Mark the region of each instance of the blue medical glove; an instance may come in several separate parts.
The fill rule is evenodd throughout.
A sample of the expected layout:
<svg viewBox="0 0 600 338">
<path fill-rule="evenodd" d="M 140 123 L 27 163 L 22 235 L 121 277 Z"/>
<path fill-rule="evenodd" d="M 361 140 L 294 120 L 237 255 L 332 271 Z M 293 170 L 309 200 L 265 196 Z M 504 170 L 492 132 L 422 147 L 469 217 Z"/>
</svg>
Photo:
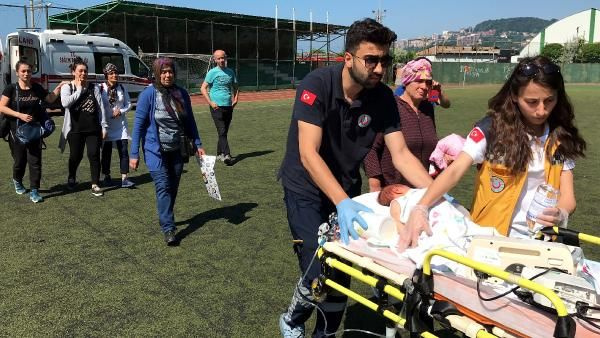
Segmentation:
<svg viewBox="0 0 600 338">
<path fill-rule="evenodd" d="M 371 209 L 349 198 L 346 198 L 336 205 L 337 210 L 338 224 L 340 228 L 340 235 L 343 242 L 346 246 L 349 242 L 349 233 L 354 240 L 358 239 L 358 235 L 352 223 L 356 221 L 365 231 L 368 227 L 366 221 L 357 213 L 360 211 L 369 212 L 373 212 Z"/>
</svg>

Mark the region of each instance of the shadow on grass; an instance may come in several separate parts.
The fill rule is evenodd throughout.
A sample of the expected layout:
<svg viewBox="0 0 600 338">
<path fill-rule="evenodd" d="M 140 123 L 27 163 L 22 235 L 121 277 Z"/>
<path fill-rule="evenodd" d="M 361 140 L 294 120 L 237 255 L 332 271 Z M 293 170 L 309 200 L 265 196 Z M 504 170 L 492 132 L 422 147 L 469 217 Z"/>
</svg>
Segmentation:
<svg viewBox="0 0 600 338">
<path fill-rule="evenodd" d="M 259 205 L 256 203 L 237 203 L 239 204 L 208 210 L 199 214 L 187 220 L 176 222 L 178 226 L 185 224 L 189 225 L 177 233 L 177 240 L 179 242 L 211 220 L 226 219 L 230 224 L 238 225 L 250 218 L 245 214 Z"/>
<path fill-rule="evenodd" d="M 91 181 L 87 181 L 83 182 L 78 182 L 76 186 L 72 189 L 68 189 L 67 183 L 55 185 L 47 189 L 40 189 L 39 192 L 43 194 L 44 199 L 47 199 L 62 196 L 79 192 L 91 189 Z M 146 173 L 141 175 L 133 177 L 129 177 L 137 186 L 151 182 L 153 181 L 149 173 Z M 121 189 L 120 181 L 113 180 L 113 185 L 107 187 L 101 186 L 104 193 L 117 189 Z M 135 185 L 134 187 L 128 189 L 135 189 Z"/>
<path fill-rule="evenodd" d="M 370 331 L 381 335 L 385 335 L 387 318 L 386 319 L 374 311 L 370 310 L 361 304 L 355 303 L 347 307 L 344 323 L 344 328 Z M 434 328 L 430 332 L 436 336 L 442 338 L 457 338 L 463 336 L 454 330 L 444 328 L 438 323 L 434 323 Z M 364 332 L 354 332 L 344 332 L 343 336 L 344 338 L 355 337 L 364 337 L 366 336 Z M 410 337 L 408 331 L 397 329 L 396 337 Z M 401 306 L 401 304 L 396 304 L 394 312 L 399 313 Z M 377 303 L 377 300 L 374 296 L 368 299 Z"/>
<path fill-rule="evenodd" d="M 386 320 L 375 312 L 360 304 L 353 304 L 348 306 L 346 312 L 344 322 L 344 329 L 356 329 L 370 331 L 381 335 L 385 335 L 385 330 Z M 365 332 L 353 332 L 352 331 L 343 333 L 342 337 L 365 337 Z M 371 297 L 370 300 L 376 302 L 375 297 Z"/>
<path fill-rule="evenodd" d="M 233 158 L 233 161 L 230 165 L 232 166 L 248 158 L 254 157 L 258 157 L 275 152 L 272 150 L 265 150 L 263 151 L 256 151 L 247 153 L 239 154 Z"/>
</svg>

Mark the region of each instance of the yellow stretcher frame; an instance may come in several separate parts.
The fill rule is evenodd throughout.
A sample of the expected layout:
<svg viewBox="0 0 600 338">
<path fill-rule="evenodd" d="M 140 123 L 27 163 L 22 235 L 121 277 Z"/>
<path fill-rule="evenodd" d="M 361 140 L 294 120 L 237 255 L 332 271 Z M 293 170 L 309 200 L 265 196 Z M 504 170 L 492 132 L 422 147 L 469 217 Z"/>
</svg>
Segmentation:
<svg viewBox="0 0 600 338">
<path fill-rule="evenodd" d="M 540 294 L 549 299 L 557 312 L 557 324 L 561 319 L 570 320 L 569 314 L 563 302 L 552 290 L 530 280 L 523 278 L 500 269 L 441 249 L 432 249 L 426 254 L 423 264 L 423 275 L 433 281 L 433 274 L 431 268 L 431 259 L 435 256 L 440 256 L 479 271 Z M 322 263 L 332 268 L 340 271 L 372 287 L 381 286 L 381 280 L 366 274 L 332 256 L 333 255 L 351 261 L 362 268 L 382 277 L 387 281 L 392 281 L 396 285 L 402 285 L 405 280 L 410 279 L 410 277 L 392 271 L 376 264 L 372 260 L 353 253 L 332 242 L 326 242 L 318 251 L 318 256 Z M 395 323 L 398 328 L 405 329 L 406 319 L 388 309 L 381 309 L 378 304 L 335 282 L 322 274 L 321 279 L 324 284 L 376 312 Z M 466 316 L 449 315 L 446 319 L 451 327 L 463 333 L 469 337 L 475 337 L 480 338 L 485 337 L 512 336 L 500 327 L 493 327 L 491 333 L 481 324 Z M 387 282 L 381 289 L 387 294 L 401 301 L 405 299 L 405 294 L 395 286 Z M 426 330 L 419 334 L 423 337 L 438 337 Z"/>
<path fill-rule="evenodd" d="M 576 231 L 571 229 L 567 229 L 556 226 L 553 226 L 551 229 L 554 234 L 557 235 L 570 236 L 578 240 L 586 242 L 591 244 L 600 245 L 600 237 L 594 236 Z M 548 231 L 542 231 L 543 233 L 548 234 Z"/>
</svg>

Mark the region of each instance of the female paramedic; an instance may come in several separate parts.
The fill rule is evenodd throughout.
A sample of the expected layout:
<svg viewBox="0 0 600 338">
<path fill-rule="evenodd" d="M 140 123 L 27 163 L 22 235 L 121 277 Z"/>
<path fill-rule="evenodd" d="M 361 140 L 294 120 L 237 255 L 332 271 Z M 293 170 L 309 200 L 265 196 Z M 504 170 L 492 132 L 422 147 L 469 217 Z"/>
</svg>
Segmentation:
<svg viewBox="0 0 600 338">
<path fill-rule="evenodd" d="M 583 157 L 586 144 L 574 124 L 574 110 L 565 91 L 564 83 L 560 68 L 543 56 L 524 58 L 515 68 L 510 77 L 496 95 L 489 100 L 487 116 L 478 122 L 468 136 L 462 151 L 454 162 L 437 177 L 418 204 L 412 211 L 402 234 L 399 246 L 400 250 L 416 245 L 419 234 L 423 231 L 430 232 L 427 216 L 428 209 L 445 193 L 453 188 L 473 163 L 478 165 L 471 215 L 473 221 L 483 226 L 494 226 L 501 234 L 513 237 L 525 237 L 529 235 L 525 217 L 538 185 L 546 183 L 561 191 L 557 207 L 544 209 L 536 220 L 546 227 L 564 222 L 576 207 L 573 181 L 574 159 Z"/>
</svg>

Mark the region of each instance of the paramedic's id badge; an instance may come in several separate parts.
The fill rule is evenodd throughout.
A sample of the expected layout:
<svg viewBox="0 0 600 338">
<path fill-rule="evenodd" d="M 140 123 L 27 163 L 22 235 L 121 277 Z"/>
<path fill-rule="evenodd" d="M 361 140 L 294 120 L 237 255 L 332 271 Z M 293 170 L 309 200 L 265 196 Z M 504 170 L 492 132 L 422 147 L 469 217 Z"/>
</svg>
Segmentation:
<svg viewBox="0 0 600 338">
<path fill-rule="evenodd" d="M 372 119 L 370 115 L 365 114 L 361 114 L 358 119 L 358 126 L 362 128 L 366 127 L 370 124 L 371 120 Z"/>
<path fill-rule="evenodd" d="M 504 190 L 505 186 L 505 182 L 499 177 L 495 176 L 491 176 L 491 189 L 494 193 L 498 193 Z"/>
</svg>

